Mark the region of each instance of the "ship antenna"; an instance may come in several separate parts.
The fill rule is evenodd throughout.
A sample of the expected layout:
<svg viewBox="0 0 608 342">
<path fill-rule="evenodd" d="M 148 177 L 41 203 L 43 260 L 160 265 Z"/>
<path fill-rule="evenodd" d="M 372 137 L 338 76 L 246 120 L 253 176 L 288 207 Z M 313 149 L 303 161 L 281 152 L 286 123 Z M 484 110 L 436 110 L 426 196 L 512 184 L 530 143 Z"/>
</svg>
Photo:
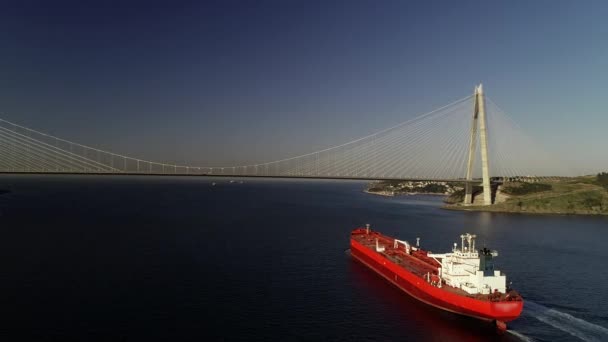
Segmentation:
<svg viewBox="0 0 608 342">
<path fill-rule="evenodd" d="M 464 243 L 465 235 L 461 235 L 460 238 L 461 236 L 461 252 L 465 253 L 464 252 Z"/>
</svg>

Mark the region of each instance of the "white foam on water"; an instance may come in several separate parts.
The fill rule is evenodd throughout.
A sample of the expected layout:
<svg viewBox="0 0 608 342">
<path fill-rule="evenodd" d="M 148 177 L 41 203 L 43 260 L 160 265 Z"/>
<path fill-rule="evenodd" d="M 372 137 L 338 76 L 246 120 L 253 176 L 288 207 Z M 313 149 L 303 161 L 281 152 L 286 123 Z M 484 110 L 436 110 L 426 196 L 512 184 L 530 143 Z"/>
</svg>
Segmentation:
<svg viewBox="0 0 608 342">
<path fill-rule="evenodd" d="M 608 329 L 604 327 L 597 325 L 563 312 L 558 311 L 530 301 L 526 301 L 524 305 L 526 313 L 542 322 L 578 338 L 584 341 L 608 341 Z"/>
<path fill-rule="evenodd" d="M 531 342 L 535 341 L 533 338 L 526 336 L 516 331 L 512 330 L 507 330 L 507 333 L 509 333 L 520 339 L 522 341 Z"/>
</svg>

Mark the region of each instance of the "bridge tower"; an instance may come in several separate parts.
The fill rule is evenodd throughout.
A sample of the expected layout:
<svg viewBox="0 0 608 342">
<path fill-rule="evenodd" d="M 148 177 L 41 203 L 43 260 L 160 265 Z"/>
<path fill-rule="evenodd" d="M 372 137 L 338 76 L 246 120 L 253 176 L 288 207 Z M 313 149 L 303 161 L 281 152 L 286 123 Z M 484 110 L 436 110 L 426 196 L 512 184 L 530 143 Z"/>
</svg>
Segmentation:
<svg viewBox="0 0 608 342">
<path fill-rule="evenodd" d="M 475 159 L 477 144 L 477 131 L 479 128 L 479 133 L 481 152 L 482 180 L 484 201 L 484 205 L 492 205 L 492 197 L 489 172 L 488 147 L 485 108 L 485 101 L 481 84 L 475 88 L 474 97 L 475 98 L 474 109 L 471 132 L 467 167 L 464 204 L 467 205 L 472 204 L 473 200 L 472 191 L 473 168 L 475 163 Z"/>
</svg>

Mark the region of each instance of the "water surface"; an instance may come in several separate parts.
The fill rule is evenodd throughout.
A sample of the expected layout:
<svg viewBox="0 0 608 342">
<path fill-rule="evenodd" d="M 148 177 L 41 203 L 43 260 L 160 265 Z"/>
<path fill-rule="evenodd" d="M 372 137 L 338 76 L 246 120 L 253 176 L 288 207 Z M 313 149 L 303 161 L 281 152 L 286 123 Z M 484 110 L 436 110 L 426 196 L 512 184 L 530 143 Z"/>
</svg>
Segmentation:
<svg viewBox="0 0 608 342">
<path fill-rule="evenodd" d="M 422 247 L 437 252 L 448 251 L 462 232 L 478 234 L 478 245 L 500 250 L 497 265 L 526 299 L 523 317 L 509 324 L 510 331 L 502 340 L 529 339 L 551 341 L 608 340 L 608 275 L 605 264 L 608 257 L 608 218 L 573 216 L 536 216 L 448 211 L 440 209 L 441 198 L 430 196 L 388 198 L 362 193 L 365 183 L 352 181 L 327 181 L 243 179 L 244 183 L 198 177 L 38 176 L 6 176 L 0 176 L 0 188 L 9 188 L 12 192 L 0 195 L 0 258 L 2 265 L 0 287 L 4 317 L 0 324 L 0 335 L 5 340 L 75 341 L 264 340 L 401 341 L 414 339 L 468 341 L 494 340 L 493 330 L 475 321 L 421 305 L 348 256 L 349 230 L 367 223 L 387 234 L 411 241 L 420 236 Z"/>
</svg>

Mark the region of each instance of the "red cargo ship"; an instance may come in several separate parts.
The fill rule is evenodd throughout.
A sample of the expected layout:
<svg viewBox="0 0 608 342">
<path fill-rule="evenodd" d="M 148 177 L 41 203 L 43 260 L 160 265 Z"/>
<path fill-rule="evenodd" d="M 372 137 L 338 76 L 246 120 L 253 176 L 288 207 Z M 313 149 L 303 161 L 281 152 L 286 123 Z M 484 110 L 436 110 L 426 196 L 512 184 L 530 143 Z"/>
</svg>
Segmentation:
<svg viewBox="0 0 608 342">
<path fill-rule="evenodd" d="M 477 251 L 475 247 L 475 235 L 469 233 L 460 236 L 462 243 L 460 247 L 455 243 L 451 253 L 436 254 L 425 251 L 419 247 L 419 237 L 415 246 L 411 246 L 408 242 L 389 237 L 370 229 L 368 224 L 365 228 L 358 228 L 352 231 L 350 243 L 352 256 L 416 299 L 440 309 L 494 323 L 500 333 L 506 330 L 506 323 L 519 317 L 523 308 L 523 299 L 516 291 L 506 288 L 506 276 L 498 270 L 494 269 L 493 259 L 498 253 L 484 248 Z"/>
</svg>

